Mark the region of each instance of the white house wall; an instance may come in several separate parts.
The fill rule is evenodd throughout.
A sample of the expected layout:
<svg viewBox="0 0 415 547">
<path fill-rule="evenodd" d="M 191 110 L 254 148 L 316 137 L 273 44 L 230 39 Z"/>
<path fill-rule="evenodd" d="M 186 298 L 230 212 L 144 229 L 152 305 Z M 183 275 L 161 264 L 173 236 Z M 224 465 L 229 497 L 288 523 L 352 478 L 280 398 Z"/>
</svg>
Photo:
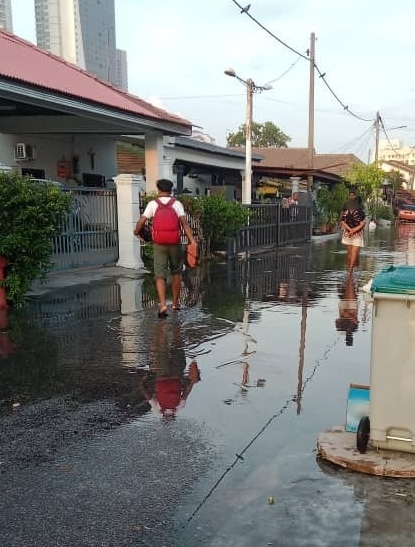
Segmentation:
<svg viewBox="0 0 415 547">
<path fill-rule="evenodd" d="M 79 156 L 79 166 L 77 178 L 81 181 L 82 173 L 90 173 L 104 175 L 106 179 L 112 179 L 117 173 L 115 137 L 111 136 L 79 135 L 44 135 L 26 134 L 10 135 L 0 134 L 0 163 L 16 168 L 44 169 L 46 178 L 62 182 L 66 180 L 57 176 L 57 162 L 62 159 L 71 161 L 73 156 Z M 15 143 L 23 143 L 31 145 L 35 152 L 35 158 L 31 160 L 17 161 L 14 156 Z M 91 167 L 91 154 L 94 159 L 94 168 Z"/>
</svg>

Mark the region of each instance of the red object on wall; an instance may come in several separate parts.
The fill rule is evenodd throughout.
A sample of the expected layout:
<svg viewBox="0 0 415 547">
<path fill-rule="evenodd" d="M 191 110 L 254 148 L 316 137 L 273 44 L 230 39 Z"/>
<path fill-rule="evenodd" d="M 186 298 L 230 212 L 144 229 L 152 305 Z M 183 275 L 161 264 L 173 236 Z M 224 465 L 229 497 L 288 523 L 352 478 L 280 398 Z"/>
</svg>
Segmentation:
<svg viewBox="0 0 415 547">
<path fill-rule="evenodd" d="M 0 280 L 4 280 L 6 276 L 5 269 L 9 263 L 8 259 L 5 257 L 0 255 Z M 0 287 L 0 310 L 2 309 L 6 309 L 9 307 L 6 298 L 6 292 L 4 288 L 5 287 Z"/>
<path fill-rule="evenodd" d="M 71 173 L 71 165 L 69 161 L 65 160 L 61 160 L 57 162 L 57 174 L 58 178 L 63 178 L 65 179 L 70 177 Z"/>
</svg>

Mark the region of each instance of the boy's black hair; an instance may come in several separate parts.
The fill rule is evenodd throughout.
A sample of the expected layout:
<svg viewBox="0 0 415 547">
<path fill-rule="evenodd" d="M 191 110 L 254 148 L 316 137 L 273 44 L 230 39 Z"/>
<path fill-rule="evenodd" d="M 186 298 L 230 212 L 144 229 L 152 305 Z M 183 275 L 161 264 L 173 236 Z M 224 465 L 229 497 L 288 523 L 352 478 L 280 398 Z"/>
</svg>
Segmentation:
<svg viewBox="0 0 415 547">
<path fill-rule="evenodd" d="M 158 179 L 156 182 L 156 186 L 160 192 L 167 192 L 171 193 L 173 187 L 173 183 L 171 180 L 167 179 Z"/>
</svg>

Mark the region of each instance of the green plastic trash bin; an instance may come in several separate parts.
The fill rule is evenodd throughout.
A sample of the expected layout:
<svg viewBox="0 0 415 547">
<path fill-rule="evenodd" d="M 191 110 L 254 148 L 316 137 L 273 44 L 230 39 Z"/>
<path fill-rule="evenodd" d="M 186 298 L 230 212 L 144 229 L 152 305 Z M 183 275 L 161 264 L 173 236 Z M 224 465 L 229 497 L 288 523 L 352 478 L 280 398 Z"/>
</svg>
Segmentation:
<svg viewBox="0 0 415 547">
<path fill-rule="evenodd" d="M 370 374 L 370 442 L 373 447 L 415 453 L 415 266 L 392 266 L 381 271 L 372 281 L 371 290 L 373 303 Z"/>
</svg>

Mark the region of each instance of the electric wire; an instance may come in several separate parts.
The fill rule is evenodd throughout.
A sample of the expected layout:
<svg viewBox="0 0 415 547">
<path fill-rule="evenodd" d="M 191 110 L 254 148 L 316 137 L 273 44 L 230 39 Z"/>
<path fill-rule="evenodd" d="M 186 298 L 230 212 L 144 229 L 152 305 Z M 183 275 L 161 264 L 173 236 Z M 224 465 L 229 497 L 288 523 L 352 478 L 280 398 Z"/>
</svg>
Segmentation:
<svg viewBox="0 0 415 547">
<path fill-rule="evenodd" d="M 374 134 L 373 130 L 371 134 L 370 132 L 367 136 L 365 141 L 361 143 L 361 144 L 358 150 L 357 148 L 356 155 L 358 156 L 362 156 L 364 151 L 367 150 L 369 150 L 369 155 L 370 153 L 369 143 L 372 137 L 374 140 Z M 369 158 L 370 160 L 370 155 Z"/>
<path fill-rule="evenodd" d="M 289 67 L 289 68 L 284 71 L 280 76 L 272 80 L 271 80 L 265 84 L 264 83 L 265 86 L 277 82 L 282 79 L 285 75 L 291 71 L 301 59 L 301 56 L 299 56 Z"/>
<path fill-rule="evenodd" d="M 250 13 L 249 13 L 248 9 L 243 7 L 240 3 L 235 0 L 231 0 L 241 11 L 241 13 L 247 16 L 256 24 L 268 34 L 282 45 L 300 57 L 310 62 L 310 59 L 305 55 L 295 49 L 288 44 L 277 36 L 266 27 Z M 325 73 L 321 71 L 313 59 L 313 65 L 319 76 L 337 102 L 341 105 L 343 109 L 352 116 L 359 120 L 368 122 L 373 120 L 364 118 L 356 114 L 344 103 L 343 103 L 339 97 L 328 83 L 325 77 Z"/>
<path fill-rule="evenodd" d="M 379 114 L 379 120 L 383 134 L 384 134 L 388 143 L 390 147 L 400 158 L 404 159 L 412 153 L 415 147 L 411 147 L 409 152 L 405 154 L 398 153 L 398 149 L 397 149 L 393 146 L 388 135 L 381 116 Z"/>
<path fill-rule="evenodd" d="M 217 98 L 236 97 L 240 97 L 245 95 L 241 93 L 237 93 L 239 94 L 221 94 L 201 95 L 187 96 L 165 97 L 160 97 L 160 100 L 183 100 L 196 99 Z"/>
<path fill-rule="evenodd" d="M 360 142 L 361 139 L 366 139 L 369 134 L 369 138 L 374 128 L 373 124 L 365 130 L 362 134 L 355 138 L 336 148 L 336 151 L 332 153 L 339 152 L 343 149 L 348 149 L 359 142 Z"/>
</svg>

